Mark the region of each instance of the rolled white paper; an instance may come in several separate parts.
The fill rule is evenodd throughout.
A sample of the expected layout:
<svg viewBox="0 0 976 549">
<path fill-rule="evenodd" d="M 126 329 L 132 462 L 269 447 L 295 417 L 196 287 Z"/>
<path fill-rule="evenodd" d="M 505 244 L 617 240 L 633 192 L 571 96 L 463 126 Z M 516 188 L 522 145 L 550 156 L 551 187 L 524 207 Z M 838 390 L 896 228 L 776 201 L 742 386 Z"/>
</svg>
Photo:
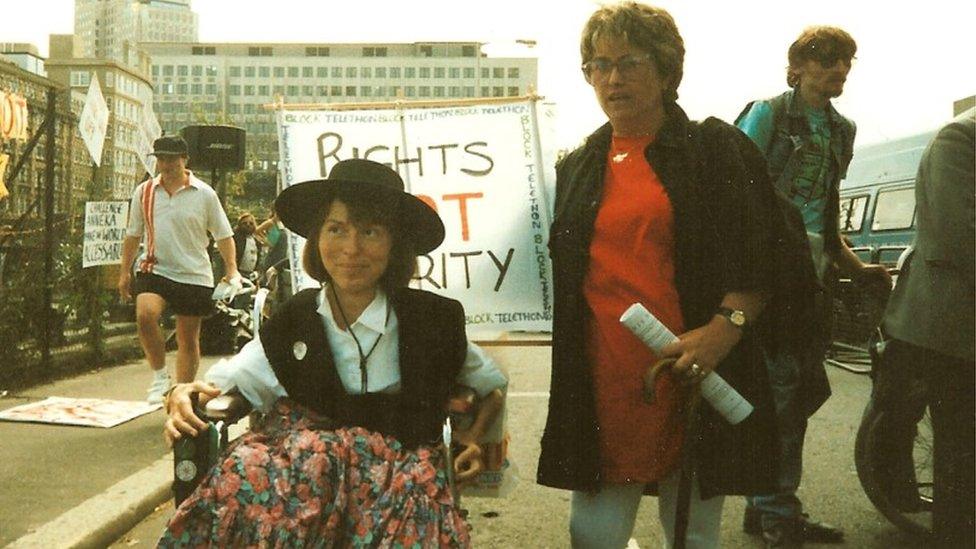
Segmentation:
<svg viewBox="0 0 976 549">
<path fill-rule="evenodd" d="M 701 380 L 701 393 L 704 399 L 732 425 L 738 424 L 751 414 L 754 407 L 732 387 L 716 372 L 711 372 Z M 657 354 L 668 344 L 678 340 L 676 336 L 640 303 L 634 303 L 623 314 L 620 318 L 620 322 Z"/>
</svg>

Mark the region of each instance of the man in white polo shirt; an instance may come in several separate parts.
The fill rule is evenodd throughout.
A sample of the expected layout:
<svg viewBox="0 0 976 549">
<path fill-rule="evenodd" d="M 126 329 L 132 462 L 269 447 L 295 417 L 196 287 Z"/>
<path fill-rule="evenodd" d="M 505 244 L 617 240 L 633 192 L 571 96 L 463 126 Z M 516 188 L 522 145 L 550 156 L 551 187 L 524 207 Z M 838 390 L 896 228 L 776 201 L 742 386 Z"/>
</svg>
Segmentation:
<svg viewBox="0 0 976 549">
<path fill-rule="evenodd" d="M 167 305 L 176 315 L 177 356 L 176 365 L 176 382 L 193 382 L 200 360 L 199 339 L 201 320 L 212 312 L 213 273 L 207 250 L 210 232 L 226 266 L 226 280 L 239 283 L 232 229 L 215 191 L 185 168 L 188 155 L 186 142 L 180 136 L 163 136 L 153 144 L 159 175 L 138 185 L 132 197 L 129 220 L 123 247 L 119 283 L 119 293 L 125 301 L 135 295 L 139 338 L 154 376 L 147 400 L 152 404 L 161 402 L 171 383 L 165 364 L 165 341 L 158 320 Z M 135 266 L 136 275 L 133 281 L 133 261 L 141 241 L 145 246 Z"/>
</svg>

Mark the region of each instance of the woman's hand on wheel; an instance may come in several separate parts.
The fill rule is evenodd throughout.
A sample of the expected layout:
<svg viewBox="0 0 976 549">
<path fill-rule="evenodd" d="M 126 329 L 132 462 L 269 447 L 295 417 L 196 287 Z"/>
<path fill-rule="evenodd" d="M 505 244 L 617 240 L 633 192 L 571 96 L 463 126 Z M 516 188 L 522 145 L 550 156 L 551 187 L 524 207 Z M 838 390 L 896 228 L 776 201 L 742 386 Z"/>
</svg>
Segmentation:
<svg viewBox="0 0 976 549">
<path fill-rule="evenodd" d="M 483 452 L 479 444 L 473 441 L 469 441 L 459 440 L 462 449 L 455 457 L 453 466 L 454 468 L 456 481 L 460 484 L 473 481 L 478 474 L 484 469 Z"/>
<path fill-rule="evenodd" d="M 661 354 L 665 357 L 677 357 L 673 370 L 678 379 L 683 379 L 688 384 L 699 382 L 720 364 L 742 337 L 742 329 L 732 325 L 723 317 L 715 316 L 707 325 L 689 331 L 679 336 L 679 340 L 664 347 Z"/>
<path fill-rule="evenodd" d="M 221 393 L 220 389 L 202 381 L 197 381 L 190 383 L 177 384 L 166 398 L 166 409 L 168 416 L 164 426 L 164 436 L 170 446 L 184 435 L 196 436 L 200 430 L 205 429 L 208 424 L 194 414 L 191 397 L 192 393 L 198 393 L 198 404 L 202 406 L 208 401 Z"/>
</svg>

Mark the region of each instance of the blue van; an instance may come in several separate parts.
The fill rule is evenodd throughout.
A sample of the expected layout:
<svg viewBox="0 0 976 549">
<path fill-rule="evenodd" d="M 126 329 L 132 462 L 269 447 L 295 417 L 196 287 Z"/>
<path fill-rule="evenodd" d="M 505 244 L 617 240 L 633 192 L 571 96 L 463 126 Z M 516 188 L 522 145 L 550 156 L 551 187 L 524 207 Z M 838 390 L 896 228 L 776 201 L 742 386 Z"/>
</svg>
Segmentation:
<svg viewBox="0 0 976 549">
<path fill-rule="evenodd" d="M 847 174 L 840 187 L 840 226 L 843 235 L 850 239 L 853 251 L 865 262 L 882 264 L 894 269 L 899 256 L 911 243 L 915 233 L 915 205 L 914 184 L 922 153 L 938 130 L 926 132 L 877 144 L 857 148 Z"/>
</svg>

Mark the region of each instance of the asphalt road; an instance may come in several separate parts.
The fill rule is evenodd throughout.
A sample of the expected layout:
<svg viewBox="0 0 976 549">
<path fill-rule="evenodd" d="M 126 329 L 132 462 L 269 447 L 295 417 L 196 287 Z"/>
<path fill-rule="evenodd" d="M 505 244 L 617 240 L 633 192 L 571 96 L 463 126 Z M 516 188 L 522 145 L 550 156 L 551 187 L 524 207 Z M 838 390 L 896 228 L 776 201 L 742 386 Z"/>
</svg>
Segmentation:
<svg viewBox="0 0 976 549">
<path fill-rule="evenodd" d="M 569 492 L 540 487 L 534 482 L 540 439 L 546 418 L 550 351 L 548 347 L 490 347 L 489 353 L 507 367 L 511 379 L 508 403 L 509 430 L 512 434 L 511 455 L 520 470 L 520 484 L 507 499 L 465 498 L 463 504 L 470 512 L 473 543 L 480 548 L 568 547 Z M 870 391 L 870 380 L 866 377 L 827 367 L 834 395 L 810 421 L 805 457 L 805 475 L 800 494 L 811 517 L 843 527 L 847 534 L 846 546 L 862 548 L 918 548 L 918 542 L 901 534 L 875 511 L 861 490 L 853 465 L 853 444 L 861 413 Z M 166 503 L 112 547 L 152 547 L 172 512 L 172 505 Z M 760 541 L 741 532 L 743 498 L 726 498 L 723 520 L 723 544 L 727 547 L 762 547 Z M 639 547 L 662 547 L 663 539 L 657 518 L 656 498 L 646 497 L 641 505 L 633 538 Z"/>
</svg>

